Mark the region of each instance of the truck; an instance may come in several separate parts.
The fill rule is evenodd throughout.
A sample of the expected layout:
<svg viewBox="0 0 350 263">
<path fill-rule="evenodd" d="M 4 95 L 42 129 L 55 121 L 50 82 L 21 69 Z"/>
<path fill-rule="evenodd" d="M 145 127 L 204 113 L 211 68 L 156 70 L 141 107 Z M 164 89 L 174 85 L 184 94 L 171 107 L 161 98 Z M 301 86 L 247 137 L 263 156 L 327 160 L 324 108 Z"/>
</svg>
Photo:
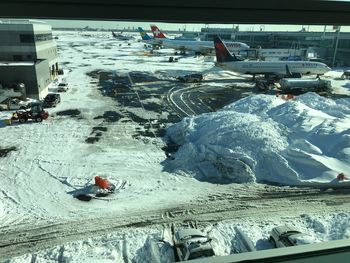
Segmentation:
<svg viewBox="0 0 350 263">
<path fill-rule="evenodd" d="M 350 79 L 350 70 L 344 70 L 343 74 L 341 76 L 342 79 Z"/>
<path fill-rule="evenodd" d="M 211 239 L 205 234 L 201 231 L 195 228 L 190 228 L 182 229 L 175 231 L 172 227 L 173 239 L 173 246 L 175 255 L 175 259 L 179 261 L 185 261 L 194 259 L 198 258 L 209 257 L 215 256 L 215 254 L 211 244 Z"/>
<path fill-rule="evenodd" d="M 331 88 L 331 83 L 329 80 L 319 79 L 321 78 L 312 79 L 290 78 L 284 78 L 280 80 L 280 82 L 281 90 L 285 92 L 302 92 L 315 91 L 313 92 L 329 91 Z"/>
<path fill-rule="evenodd" d="M 203 79 L 203 75 L 199 73 L 194 73 L 196 74 L 191 74 L 183 76 L 181 76 L 177 77 L 177 80 L 181 82 L 201 82 Z"/>
<path fill-rule="evenodd" d="M 14 98 L 8 98 L 6 99 L 0 103 L 0 110 L 23 110 L 28 108 L 30 102 L 28 101 L 22 101 L 18 99 Z"/>
</svg>

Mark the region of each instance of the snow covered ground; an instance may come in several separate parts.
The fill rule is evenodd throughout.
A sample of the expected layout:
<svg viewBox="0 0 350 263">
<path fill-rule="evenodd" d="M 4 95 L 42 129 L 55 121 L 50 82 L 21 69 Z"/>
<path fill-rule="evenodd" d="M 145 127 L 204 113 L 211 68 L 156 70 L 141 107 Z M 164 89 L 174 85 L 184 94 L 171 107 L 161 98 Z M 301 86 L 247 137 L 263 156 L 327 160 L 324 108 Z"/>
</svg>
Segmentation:
<svg viewBox="0 0 350 263">
<path fill-rule="evenodd" d="M 264 182 L 288 185 L 335 182 L 336 175 L 342 172 L 349 177 L 350 159 L 350 99 L 331 100 L 309 92 L 289 102 L 272 95 L 253 95 L 235 102 L 216 112 L 186 118 L 168 129 L 167 134 L 172 141 L 181 146 L 171 159 L 167 159 L 162 148 L 166 145 L 162 138 L 136 138 L 132 135 L 144 127 L 138 123 L 124 117 L 115 123 L 99 117 L 108 112 L 121 113 L 124 109 L 147 120 L 156 114 L 143 108 L 124 107 L 111 98 L 100 94 L 99 81 L 86 74 L 96 70 L 111 71 L 120 74 L 137 71 L 173 77 L 194 72 L 204 72 L 210 85 L 217 86 L 214 79 L 242 79 L 242 86 L 247 84 L 241 76 L 214 68 L 214 57 L 186 57 L 173 64 L 168 62 L 168 55 L 151 56 L 143 49 L 143 44 L 135 41 L 130 44 L 112 39 L 109 34 L 96 32 L 85 35 L 78 32 L 57 32 L 60 61 L 65 71 L 64 77 L 69 84 L 69 92 L 61 94 L 62 102 L 55 108 L 49 109 L 50 117 L 44 122 L 0 127 L 1 149 L 16 147 L 0 159 L 0 235 L 17 235 L 14 242 L 30 236 L 29 229 L 42 229 L 67 224 L 58 234 L 72 232 L 72 237 L 62 240 L 62 244 L 48 240 L 46 245 L 35 245 L 38 240 L 30 243 L 33 247 L 21 248 L 6 256 L 0 252 L 0 262 L 171 262 L 175 259 L 168 244 L 156 242 L 164 237 L 162 221 L 167 214 L 166 227 L 171 222 L 174 210 L 189 206 L 181 216 L 196 220 L 197 207 L 212 201 L 212 207 L 203 208 L 201 219 L 230 197 L 235 198 L 235 205 L 239 205 L 240 194 L 246 198 L 255 196 L 251 217 L 239 218 L 233 211 L 229 216 L 221 217 L 215 225 L 209 220 L 200 226 L 211 234 L 216 255 L 225 255 L 235 252 L 237 227 L 246 233 L 258 250 L 271 248 L 268 238 L 271 227 L 288 222 L 319 241 L 350 238 L 350 206 L 348 202 L 331 205 L 335 200 L 333 195 L 320 196 L 330 201 L 319 200 L 310 206 L 300 196 L 297 202 L 286 198 L 277 202 L 283 209 L 267 215 L 259 197 L 265 190 Z M 82 202 L 73 197 L 72 192 L 89 185 L 97 174 L 111 179 L 128 181 L 126 187 L 116 194 L 105 199 Z M 327 74 L 338 95 L 350 95 L 349 80 L 339 80 L 341 71 L 333 71 Z M 102 134 L 97 142 L 88 144 L 85 140 L 98 131 Z M 112 227 L 114 217 L 130 227 Z M 91 232 L 83 236 L 75 235 L 83 228 L 91 228 Z M 0 119 L 8 118 L 11 112 L 0 112 Z M 269 187 L 277 191 L 288 191 L 283 187 Z M 143 224 L 132 226 L 137 217 Z M 155 97 L 146 102 L 153 103 L 161 100 Z M 288 211 L 289 206 L 299 207 L 293 212 Z M 87 224 L 90 220 L 96 224 L 92 227 Z M 147 224 L 149 218 L 154 218 Z"/>
</svg>

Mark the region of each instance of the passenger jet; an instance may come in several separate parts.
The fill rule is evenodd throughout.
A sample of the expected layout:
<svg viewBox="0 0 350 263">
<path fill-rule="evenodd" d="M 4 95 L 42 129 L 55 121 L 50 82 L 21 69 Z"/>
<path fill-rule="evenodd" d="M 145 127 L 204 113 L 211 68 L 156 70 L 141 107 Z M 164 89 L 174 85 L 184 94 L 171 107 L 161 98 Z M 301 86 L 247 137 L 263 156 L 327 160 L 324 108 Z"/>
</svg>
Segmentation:
<svg viewBox="0 0 350 263">
<path fill-rule="evenodd" d="M 265 77 L 270 76 L 277 76 L 282 78 L 286 76 L 294 76 L 296 75 L 300 77 L 302 75 L 322 75 L 327 72 L 331 70 L 326 64 L 318 62 L 302 61 L 276 61 L 272 62 L 266 61 L 243 61 L 242 59 L 238 59 L 235 55 L 230 53 L 226 46 L 219 37 L 215 37 L 214 40 L 215 51 L 216 53 L 217 65 L 232 71 L 244 74 L 248 74 L 253 75 L 254 78 L 256 74 L 264 74 Z"/>
<path fill-rule="evenodd" d="M 151 25 L 151 28 L 155 39 L 158 39 L 162 41 L 162 45 L 167 48 L 172 48 L 184 52 L 187 50 L 193 51 L 197 53 L 206 54 L 210 53 L 215 50 L 214 49 L 213 42 L 211 41 L 188 40 L 172 39 L 167 38 L 159 29 L 156 25 Z M 227 47 L 232 51 L 234 52 L 248 49 L 250 47 L 244 43 L 238 42 L 226 42 Z"/>
</svg>

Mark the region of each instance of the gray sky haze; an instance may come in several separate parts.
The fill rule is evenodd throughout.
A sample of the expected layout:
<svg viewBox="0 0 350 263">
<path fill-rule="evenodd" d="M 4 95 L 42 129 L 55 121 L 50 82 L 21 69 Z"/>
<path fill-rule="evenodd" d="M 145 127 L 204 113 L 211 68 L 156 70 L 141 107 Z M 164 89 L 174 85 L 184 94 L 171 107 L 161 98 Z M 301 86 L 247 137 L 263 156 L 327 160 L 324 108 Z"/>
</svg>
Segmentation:
<svg viewBox="0 0 350 263">
<path fill-rule="evenodd" d="M 200 29 L 206 26 L 213 28 L 221 27 L 222 28 L 231 28 L 239 26 L 240 31 L 260 31 L 260 29 L 263 31 L 300 31 L 303 27 L 309 31 L 324 31 L 324 26 L 306 25 L 270 25 L 248 24 L 195 24 L 190 23 L 182 24 L 176 23 L 146 22 L 138 22 L 116 21 L 103 21 L 81 20 L 43 20 L 50 24 L 51 24 L 53 28 L 57 27 L 64 28 L 83 28 L 87 26 L 91 28 L 108 29 L 119 30 L 126 29 L 130 29 L 139 27 L 139 26 L 147 30 L 150 30 L 149 24 L 155 24 L 161 29 L 165 31 L 168 30 L 182 30 L 186 29 L 188 31 L 200 31 Z M 340 28 L 342 32 L 350 32 L 350 26 L 344 26 Z M 333 26 L 329 24 L 326 28 L 326 32 L 334 32 Z"/>
</svg>

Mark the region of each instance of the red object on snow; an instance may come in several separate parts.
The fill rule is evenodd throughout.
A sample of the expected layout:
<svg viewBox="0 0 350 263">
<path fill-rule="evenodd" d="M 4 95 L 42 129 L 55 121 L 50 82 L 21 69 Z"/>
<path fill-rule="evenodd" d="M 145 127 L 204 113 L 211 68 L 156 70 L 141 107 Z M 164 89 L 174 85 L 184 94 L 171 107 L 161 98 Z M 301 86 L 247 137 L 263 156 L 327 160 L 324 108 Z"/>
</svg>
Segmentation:
<svg viewBox="0 0 350 263">
<path fill-rule="evenodd" d="M 108 180 L 106 179 L 104 179 L 99 176 L 95 176 L 95 185 L 96 185 L 103 189 L 108 189 L 110 186 L 110 184 Z"/>
<path fill-rule="evenodd" d="M 44 120 L 48 119 L 49 115 L 50 114 L 46 111 L 44 111 L 42 115 L 42 117 Z"/>
</svg>

